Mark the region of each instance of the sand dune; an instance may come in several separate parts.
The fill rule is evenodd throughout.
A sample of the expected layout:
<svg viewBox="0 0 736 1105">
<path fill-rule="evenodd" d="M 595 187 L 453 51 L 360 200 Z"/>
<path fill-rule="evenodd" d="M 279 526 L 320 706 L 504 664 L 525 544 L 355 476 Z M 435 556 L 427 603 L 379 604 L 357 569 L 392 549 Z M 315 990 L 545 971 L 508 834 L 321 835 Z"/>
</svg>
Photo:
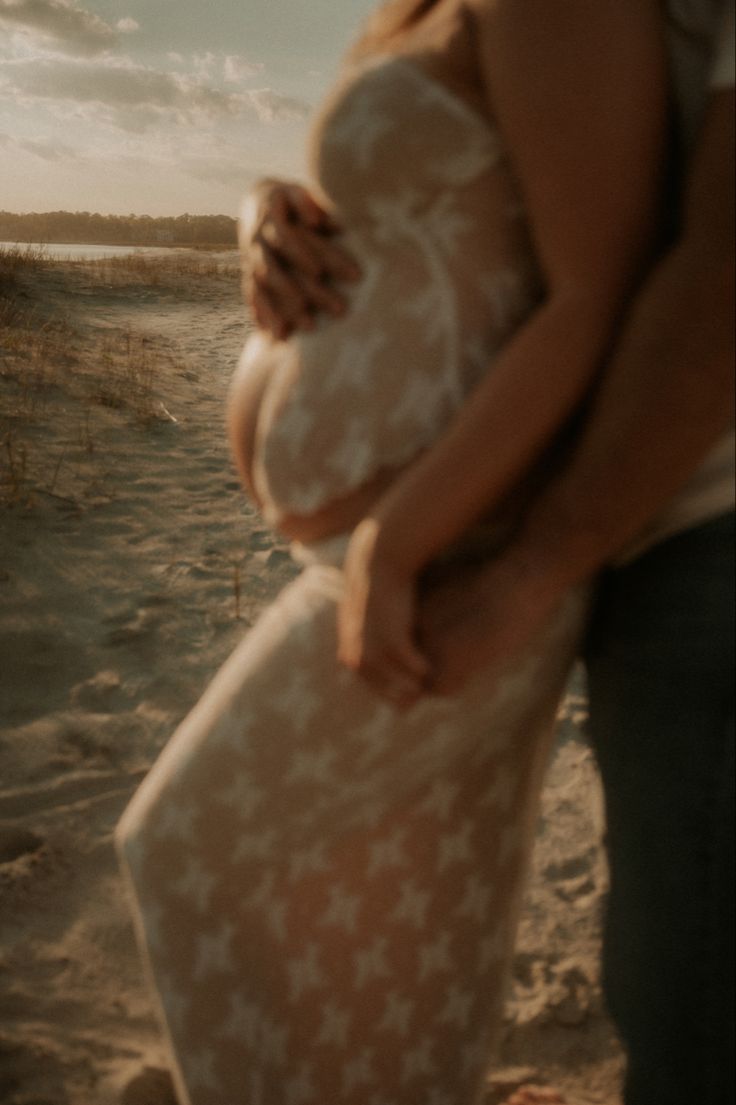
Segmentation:
<svg viewBox="0 0 736 1105">
<path fill-rule="evenodd" d="M 17 272 L 0 285 L 0 965 L 0 1100 L 11 1105 L 160 1105 L 172 1102 L 161 1069 L 166 1063 L 143 978 L 111 845 L 111 833 L 120 812 L 162 745 L 253 618 L 294 572 L 285 544 L 273 538 L 240 492 L 227 452 L 223 429 L 224 396 L 246 329 L 234 268 L 196 254 L 128 268 L 59 263 Z M 597 962 L 600 904 L 605 887 L 595 769 L 581 734 L 585 701 L 572 688 L 548 785 L 517 956 L 503 1055 L 489 1086 L 489 1104 L 525 1078 L 559 1084 L 581 1105 L 615 1105 L 621 1058 L 601 1009 Z"/>
</svg>

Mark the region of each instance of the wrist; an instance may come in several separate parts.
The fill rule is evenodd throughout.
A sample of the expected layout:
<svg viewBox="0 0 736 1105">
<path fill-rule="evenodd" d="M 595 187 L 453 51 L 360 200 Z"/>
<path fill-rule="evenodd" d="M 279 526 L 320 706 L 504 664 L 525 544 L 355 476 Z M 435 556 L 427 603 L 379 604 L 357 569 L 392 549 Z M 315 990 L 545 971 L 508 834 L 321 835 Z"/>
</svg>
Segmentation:
<svg viewBox="0 0 736 1105">
<path fill-rule="evenodd" d="M 375 569 L 389 572 L 397 580 L 408 581 L 414 578 L 419 570 L 411 553 L 411 543 L 401 539 L 390 519 L 382 517 L 381 512 L 377 511 L 367 516 L 356 526 L 351 539 L 351 549 L 358 550 L 363 557 L 368 557 Z"/>
</svg>

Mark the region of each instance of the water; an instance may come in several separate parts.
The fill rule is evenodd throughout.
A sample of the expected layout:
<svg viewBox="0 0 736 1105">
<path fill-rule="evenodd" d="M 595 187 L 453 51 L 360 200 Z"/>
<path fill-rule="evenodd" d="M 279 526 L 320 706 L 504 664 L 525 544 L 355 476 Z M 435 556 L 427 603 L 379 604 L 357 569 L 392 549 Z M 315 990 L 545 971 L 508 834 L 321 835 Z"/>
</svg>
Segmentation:
<svg viewBox="0 0 736 1105">
<path fill-rule="evenodd" d="M 65 243 L 17 243 L 0 241 L 0 248 L 41 249 L 49 258 L 61 260 L 93 260 L 103 258 L 122 257 L 137 254 L 152 256 L 170 255 L 180 251 L 179 247 L 109 245 L 101 244 Z M 231 253 L 232 251 L 224 249 L 211 252 Z M 181 247 L 185 252 L 187 247 Z"/>
</svg>

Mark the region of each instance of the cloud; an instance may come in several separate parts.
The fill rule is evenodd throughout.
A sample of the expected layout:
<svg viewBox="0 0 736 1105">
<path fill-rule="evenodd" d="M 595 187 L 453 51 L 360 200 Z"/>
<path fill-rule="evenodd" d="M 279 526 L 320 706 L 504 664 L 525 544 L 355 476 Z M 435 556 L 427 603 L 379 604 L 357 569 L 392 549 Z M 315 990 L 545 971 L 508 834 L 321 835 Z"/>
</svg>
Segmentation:
<svg viewBox="0 0 736 1105">
<path fill-rule="evenodd" d="M 46 161 L 55 162 L 72 159 L 78 159 L 78 152 L 64 143 L 45 140 L 21 139 L 13 143 L 18 147 Z"/>
<path fill-rule="evenodd" d="M 227 55 L 223 61 L 223 74 L 224 80 L 228 83 L 239 84 L 251 79 L 258 73 L 262 71 L 264 67 L 263 63 L 251 63 L 246 61 L 242 57 L 235 55 Z"/>
<path fill-rule="evenodd" d="M 23 102 L 41 102 L 54 111 L 68 111 L 71 104 L 87 118 L 94 117 L 132 132 L 141 132 L 157 122 L 199 122 L 253 115 L 263 122 L 270 123 L 304 118 L 310 112 L 307 104 L 267 89 L 246 92 L 222 91 L 195 75 L 168 72 L 144 66 L 125 58 L 71 59 L 58 56 L 32 60 L 22 59 L 0 62 L 0 93 L 5 91 Z"/>
<path fill-rule="evenodd" d="M 246 91 L 245 96 L 252 106 L 261 121 L 269 123 L 305 119 L 310 113 L 310 106 L 303 101 L 290 97 L 285 96 L 269 89 Z"/>
<path fill-rule="evenodd" d="M 72 0 L 0 0 L 0 25 L 33 37 L 66 53 L 83 56 L 93 56 L 106 52 L 116 45 L 119 37 L 117 31 L 95 14 L 79 6 Z M 126 32 L 133 29 L 134 20 L 121 19 L 118 24 L 118 30 Z"/>
<path fill-rule="evenodd" d="M 116 24 L 117 30 L 124 34 L 132 33 L 140 29 L 140 24 L 134 19 L 130 17 L 126 17 L 118 20 Z"/>
<path fill-rule="evenodd" d="M 245 164 L 244 158 L 220 158 L 200 155 L 200 156 L 186 158 L 181 164 L 182 169 L 195 179 L 207 183 L 217 183 L 244 192 L 250 184 L 260 175 L 266 176 L 265 171 L 259 174 Z"/>
</svg>

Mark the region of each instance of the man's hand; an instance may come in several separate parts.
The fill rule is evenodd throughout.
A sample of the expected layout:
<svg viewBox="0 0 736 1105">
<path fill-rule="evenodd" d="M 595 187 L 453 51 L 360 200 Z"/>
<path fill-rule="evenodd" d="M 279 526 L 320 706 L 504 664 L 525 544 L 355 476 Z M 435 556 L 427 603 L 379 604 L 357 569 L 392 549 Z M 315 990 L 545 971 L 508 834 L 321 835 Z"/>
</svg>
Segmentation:
<svg viewBox="0 0 736 1105">
<path fill-rule="evenodd" d="M 338 659 L 347 667 L 363 676 L 375 691 L 403 710 L 408 708 L 422 695 L 429 675 L 429 664 L 414 642 L 416 618 L 415 580 L 392 563 L 390 554 L 380 549 L 378 522 L 369 517 L 357 527 L 350 542 L 345 564 L 345 594 L 338 611 Z"/>
<path fill-rule="evenodd" d="M 337 317 L 346 310 L 345 300 L 334 286 L 335 282 L 356 280 L 361 276 L 357 264 L 334 240 L 341 228 L 302 185 L 265 179 L 255 186 L 245 199 L 241 212 L 239 231 L 244 273 L 244 293 L 257 325 L 282 340 L 295 330 L 311 330 L 314 325 L 314 314 L 324 312 Z"/>
</svg>

